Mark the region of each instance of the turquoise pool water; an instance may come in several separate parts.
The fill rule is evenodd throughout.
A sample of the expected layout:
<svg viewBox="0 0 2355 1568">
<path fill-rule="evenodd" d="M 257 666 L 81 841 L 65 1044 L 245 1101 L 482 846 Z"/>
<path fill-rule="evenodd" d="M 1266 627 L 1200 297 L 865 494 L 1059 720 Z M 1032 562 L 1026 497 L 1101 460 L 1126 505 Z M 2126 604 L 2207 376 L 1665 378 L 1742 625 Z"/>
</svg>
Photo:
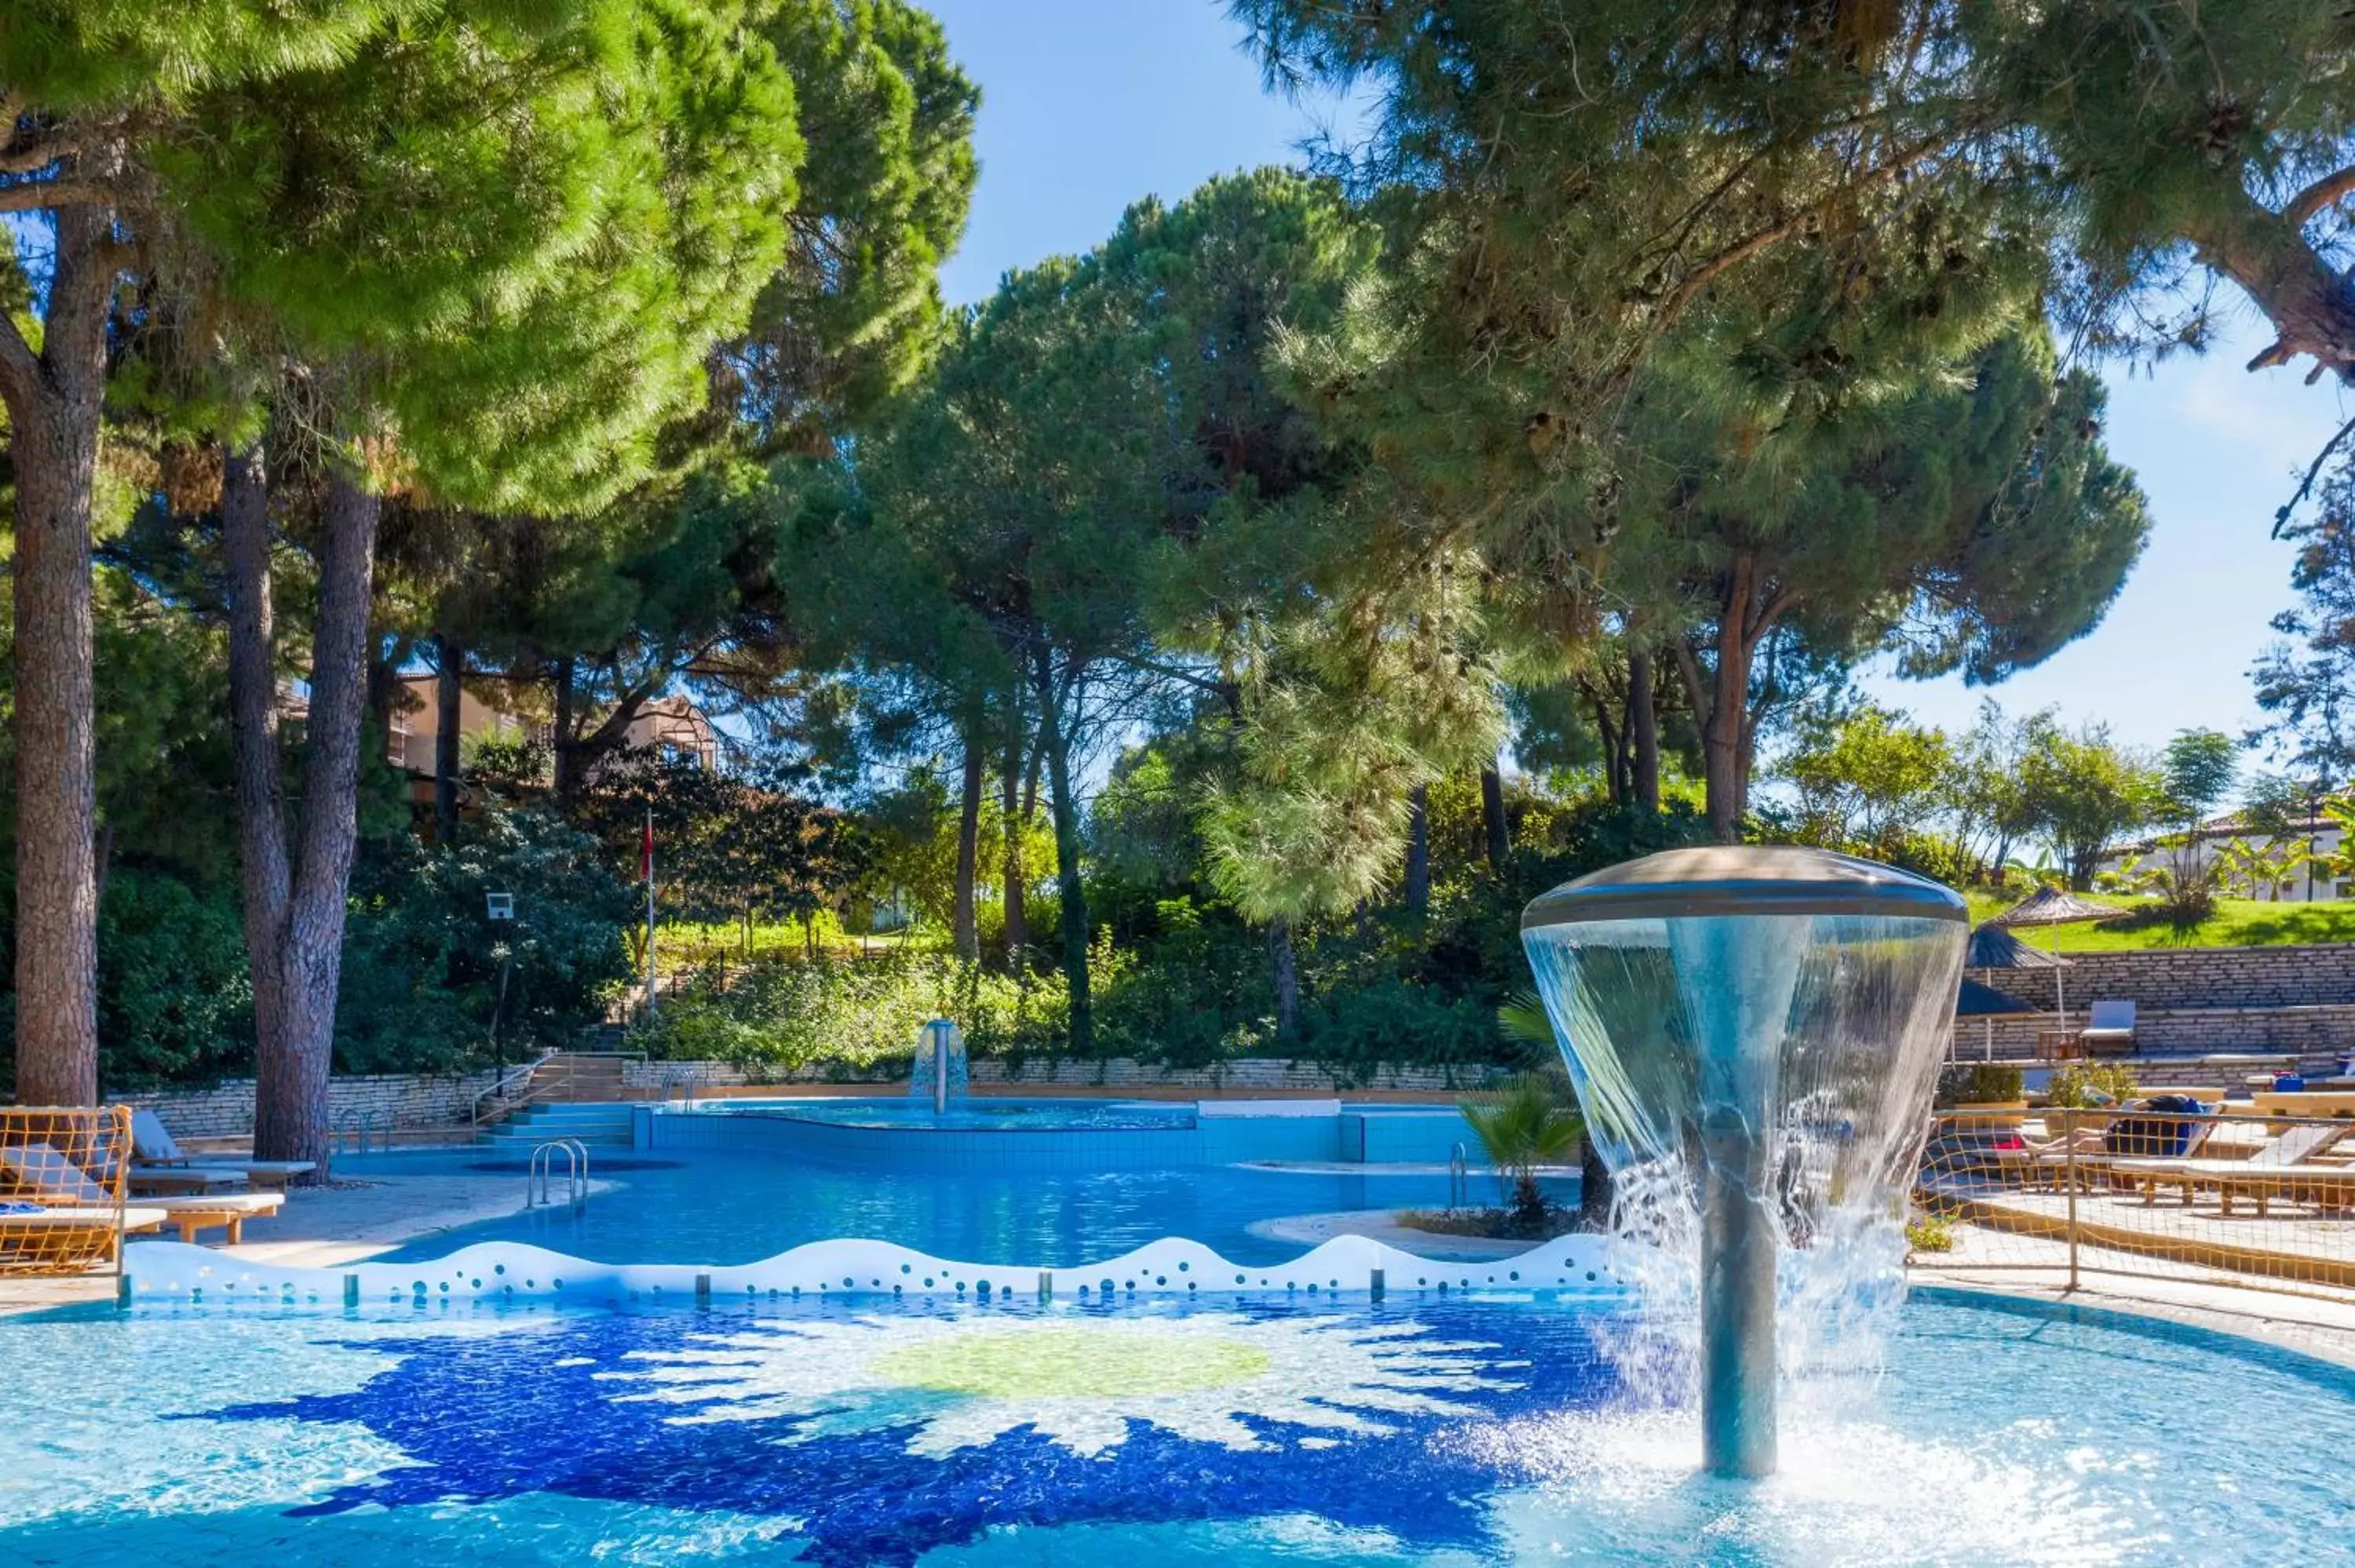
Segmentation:
<svg viewBox="0 0 2355 1568">
<path fill-rule="evenodd" d="M 2218 1337 L 1952 1299 L 1918 1299 L 1901 1311 L 1883 1377 L 1810 1391 L 1787 1414 L 1784 1473 L 1755 1488 L 1700 1478 L 1689 1413 L 1630 1411 L 1597 1340 L 1611 1320 L 1546 1300 L 1396 1298 L 1376 1307 L 1252 1299 L 1115 1308 L 1026 1304 L 623 1313 L 449 1308 L 346 1317 L 175 1308 L 0 1321 L 10 1416 L 0 1424 L 0 1562 L 28 1564 L 262 1564 L 807 1563 L 831 1568 L 1022 1564 L 1476 1564 L 1691 1562 L 1740 1564 L 2317 1563 L 2345 1560 L 2355 1520 L 2343 1460 L 2355 1447 L 2355 1378 Z"/>
<path fill-rule="evenodd" d="M 1140 1171 L 955 1173 L 813 1165 L 751 1151 L 719 1153 L 687 1150 L 616 1157 L 665 1167 L 615 1171 L 616 1191 L 596 1196 L 579 1215 L 562 1208 L 536 1210 L 421 1239 L 390 1256 L 400 1261 L 436 1258 L 474 1240 L 523 1240 L 597 1262 L 749 1263 L 809 1242 L 847 1236 L 893 1242 L 943 1257 L 979 1264 L 1067 1267 L 1111 1257 L 1167 1235 L 1195 1239 L 1238 1263 L 1273 1263 L 1296 1256 L 1307 1247 L 1252 1234 L 1252 1223 L 1283 1216 L 1348 1210 L 1444 1206 L 1450 1191 L 1444 1171 L 1424 1169 L 1412 1175 L 1332 1169 L 1296 1171 L 1224 1166 Z M 486 1161 L 478 1151 L 381 1155 L 338 1161 L 338 1174 L 365 1180 L 370 1171 L 460 1170 Z M 1493 1178 L 1475 1175 L 1474 1201 L 1494 1201 Z M 1575 1179 L 1550 1184 L 1558 1200 L 1576 1202 Z M 1428 1255 L 1448 1255 L 1444 1238 L 1434 1237 Z"/>
<path fill-rule="evenodd" d="M 782 1100 L 778 1099 L 698 1102 L 689 1107 L 695 1114 L 758 1115 L 853 1127 L 954 1130 L 1132 1130 L 1191 1128 L 1197 1122 L 1193 1104 L 1122 1101 L 969 1099 L 936 1115 L 929 1100 L 903 1097 L 897 1099 L 878 1098 Z"/>
</svg>

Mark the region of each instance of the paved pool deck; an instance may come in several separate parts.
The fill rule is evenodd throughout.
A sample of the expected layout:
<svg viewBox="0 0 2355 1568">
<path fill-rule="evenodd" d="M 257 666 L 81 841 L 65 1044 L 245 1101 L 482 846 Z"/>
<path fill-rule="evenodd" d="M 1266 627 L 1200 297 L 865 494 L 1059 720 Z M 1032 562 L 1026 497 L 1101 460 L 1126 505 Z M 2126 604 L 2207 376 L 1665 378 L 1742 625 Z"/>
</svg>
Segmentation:
<svg viewBox="0 0 2355 1568">
<path fill-rule="evenodd" d="M 423 1174 L 383 1174 L 325 1188 L 294 1189 L 278 1217 L 250 1222 L 245 1244 L 218 1249 L 233 1257 L 288 1266 L 331 1267 L 368 1259 L 432 1234 L 518 1212 L 527 1206 L 527 1178 L 520 1173 L 457 1171 Z M 118 1282 L 111 1273 L 63 1278 L 0 1278 L 0 1315 L 114 1299 Z M 591 1184 L 591 1196 L 613 1190 L 613 1183 L 598 1180 Z"/>
</svg>

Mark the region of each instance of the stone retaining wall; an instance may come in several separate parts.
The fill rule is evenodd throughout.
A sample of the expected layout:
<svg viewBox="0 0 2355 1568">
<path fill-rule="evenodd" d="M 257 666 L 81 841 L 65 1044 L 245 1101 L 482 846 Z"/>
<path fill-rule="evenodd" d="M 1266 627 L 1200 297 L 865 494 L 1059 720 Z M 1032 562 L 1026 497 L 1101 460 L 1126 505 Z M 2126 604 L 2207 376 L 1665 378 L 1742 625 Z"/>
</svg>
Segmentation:
<svg viewBox="0 0 2355 1568">
<path fill-rule="evenodd" d="M 2247 948 L 2191 948 L 2064 953 L 2071 966 L 2062 972 L 2071 1014 L 2081 1023 L 2085 1005 L 2098 1000 L 2130 1000 L 2147 1009 L 2275 1008 L 2355 1004 L 2355 943 Z M 2055 970 L 1999 969 L 1989 972 L 1971 970 L 1972 978 L 1988 980 L 1999 991 L 2038 1008 L 2051 1009 L 2055 1001 Z M 2024 931 L 2015 933 L 2025 944 L 2043 948 L 2047 933 Z"/>
<path fill-rule="evenodd" d="M 2355 1046 L 2355 1003 L 2307 1007 L 2179 1009 L 2138 1011 L 2136 1033 L 2139 1057 L 2227 1054 L 2296 1054 L 2308 1076 L 2334 1073 L 2339 1054 Z M 2050 1018 L 1996 1018 L 1991 1031 L 1979 1019 L 1957 1022 L 1955 1052 L 1965 1063 L 1981 1059 L 1990 1033 L 1997 1059 L 2022 1059 L 2033 1056 L 2038 1031 L 2051 1027 Z M 2082 1025 L 2083 1016 L 2073 1007 L 2073 1021 Z"/>
<path fill-rule="evenodd" d="M 1286 1059 L 1241 1059 L 1204 1068 L 1174 1068 L 1123 1057 L 1101 1061 L 1029 1058 L 1012 1073 L 1005 1061 L 984 1057 L 971 1063 L 971 1080 L 977 1084 L 1034 1085 L 1042 1086 L 1333 1091 L 1345 1088 L 1445 1092 L 1477 1086 L 1507 1075 L 1508 1068 L 1475 1065 L 1446 1067 L 1387 1067 L 1360 1079 L 1343 1079 L 1317 1064 Z M 905 1082 L 907 1075 L 901 1064 L 868 1076 L 846 1079 L 838 1073 L 817 1069 L 751 1076 L 734 1065 L 718 1062 L 650 1061 L 626 1064 L 623 1081 L 630 1087 L 655 1095 L 689 1086 L 732 1086 L 761 1083 Z"/>
<path fill-rule="evenodd" d="M 468 1121 L 474 1098 L 495 1081 L 496 1075 L 487 1071 L 461 1076 L 410 1075 L 338 1076 L 330 1083 L 331 1118 L 339 1125 L 348 1117 L 369 1117 L 377 1132 L 394 1127 L 452 1125 Z M 255 1113 L 254 1083 L 250 1080 L 231 1080 L 208 1090 L 159 1092 L 112 1097 L 114 1101 L 154 1110 L 176 1138 L 196 1139 L 250 1137 Z"/>
</svg>

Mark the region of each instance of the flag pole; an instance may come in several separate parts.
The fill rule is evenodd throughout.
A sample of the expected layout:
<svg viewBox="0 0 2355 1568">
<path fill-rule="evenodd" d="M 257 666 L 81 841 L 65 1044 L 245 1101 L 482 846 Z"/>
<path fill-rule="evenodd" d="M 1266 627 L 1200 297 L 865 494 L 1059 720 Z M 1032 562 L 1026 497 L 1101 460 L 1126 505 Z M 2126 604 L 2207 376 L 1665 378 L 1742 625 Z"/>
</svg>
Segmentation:
<svg viewBox="0 0 2355 1568">
<path fill-rule="evenodd" d="M 654 834 L 651 808 L 646 810 L 643 842 L 642 862 L 645 891 L 645 1011 L 649 1019 L 653 1019 L 657 1008 L 655 969 L 655 937 L 656 933 Z"/>
</svg>

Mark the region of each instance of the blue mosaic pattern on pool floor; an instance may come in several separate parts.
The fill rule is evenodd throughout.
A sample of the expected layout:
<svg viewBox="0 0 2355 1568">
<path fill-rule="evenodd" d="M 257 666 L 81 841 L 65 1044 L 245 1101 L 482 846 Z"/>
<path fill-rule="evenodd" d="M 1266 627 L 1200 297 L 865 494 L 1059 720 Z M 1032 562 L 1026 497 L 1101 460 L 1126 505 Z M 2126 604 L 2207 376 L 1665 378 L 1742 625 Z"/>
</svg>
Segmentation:
<svg viewBox="0 0 2355 1568">
<path fill-rule="evenodd" d="M 1066 1307 L 604 1315 L 563 1319 L 538 1332 L 438 1340 L 350 1339 L 352 1347 L 399 1358 L 355 1393 L 250 1404 L 204 1414 L 214 1419 L 355 1423 L 421 1461 L 346 1487 L 302 1514 L 498 1499 L 547 1491 L 606 1501 L 776 1516 L 785 1537 L 807 1542 L 801 1561 L 839 1568 L 907 1564 L 935 1546 L 975 1541 L 990 1527 L 1235 1519 L 1304 1510 L 1426 1546 L 1487 1547 L 1483 1500 L 1499 1482 L 1494 1465 L 1443 1436 L 1467 1422 L 1594 1405 L 1614 1386 L 1593 1350 L 1593 1319 L 1568 1310 L 1484 1310 L 1479 1303 L 1431 1302 L 1335 1313 L 1280 1301 L 1148 1313 Z"/>
</svg>

